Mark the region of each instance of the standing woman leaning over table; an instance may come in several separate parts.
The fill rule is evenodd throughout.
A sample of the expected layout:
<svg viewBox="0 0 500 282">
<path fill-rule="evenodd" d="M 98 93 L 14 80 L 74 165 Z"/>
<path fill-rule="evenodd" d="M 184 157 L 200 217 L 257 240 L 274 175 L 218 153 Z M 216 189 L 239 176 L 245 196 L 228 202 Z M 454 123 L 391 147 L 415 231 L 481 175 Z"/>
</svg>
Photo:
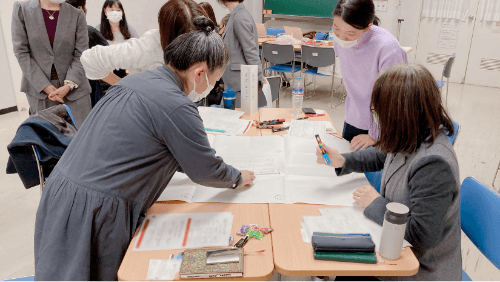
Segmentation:
<svg viewBox="0 0 500 282">
<path fill-rule="evenodd" d="M 379 224 L 383 224 L 386 205 L 391 202 L 397 202 L 406 205 L 410 211 L 407 220 L 404 238 L 412 245 L 412 250 L 419 261 L 420 267 L 416 275 L 408 277 L 377 277 L 383 280 L 415 280 L 419 281 L 440 280 L 458 281 L 462 278 L 461 253 L 460 197 L 460 181 L 457 157 L 448 136 L 452 136 L 455 130 L 451 119 L 444 108 L 436 81 L 427 69 L 420 65 L 399 64 L 381 73 L 375 83 L 371 100 L 371 107 L 380 127 L 380 137 L 374 147 L 369 149 L 340 155 L 335 149 L 325 146 L 336 174 L 340 176 L 354 172 L 383 171 L 380 194 L 371 186 L 365 186 L 358 189 L 353 193 L 353 199 L 364 207 L 364 215 Z M 325 164 L 321 151 L 317 150 L 317 163 Z M 366 280 L 362 276 L 351 280 Z"/>
<path fill-rule="evenodd" d="M 80 127 L 91 110 L 90 85 L 85 76 L 85 72 L 80 61 L 80 56 L 88 47 L 88 31 L 84 12 L 75 8 L 61 0 L 31 0 L 27 1 L 15 1 L 12 18 L 12 37 L 14 53 L 23 73 L 21 85 L 21 91 L 25 93 L 30 107 L 29 112 L 31 116 L 36 112 L 62 103 L 67 104 L 71 110 L 77 127 Z"/>
<path fill-rule="evenodd" d="M 225 90 L 229 87 L 236 92 L 236 99 L 235 103 L 236 107 L 241 107 L 241 65 L 258 65 L 258 73 L 260 86 L 263 81 L 261 63 L 259 56 L 259 50 L 258 35 L 256 25 L 251 14 L 246 10 L 242 0 L 216 0 L 221 4 L 228 8 L 230 12 L 230 16 L 222 36 L 225 44 L 229 51 L 230 63 L 223 76 L 224 86 Z"/>
<path fill-rule="evenodd" d="M 183 172 L 196 183 L 206 186 L 231 189 L 251 185 L 255 177 L 253 172 L 235 169 L 216 156 L 209 143 L 202 120 L 194 103 L 220 79 L 228 62 L 228 53 L 219 35 L 214 32 L 215 26 L 208 18 L 200 17 L 194 21 L 196 30 L 180 36 L 169 45 L 164 54 L 165 64 L 155 69 L 127 76 L 115 86 L 110 89 L 93 110 L 85 123 L 76 135 L 46 182 L 36 217 L 35 234 L 35 280 L 117 280 L 117 271 L 135 232 L 146 212 L 155 202 L 169 183 L 174 173 Z"/>
<path fill-rule="evenodd" d="M 343 131 L 343 138 L 351 142 L 351 150 L 363 149 L 375 143 L 378 138 L 379 132 L 378 126 L 374 123 L 370 108 L 372 90 L 376 77 L 381 71 L 398 64 L 407 62 L 406 52 L 401 48 L 396 38 L 388 31 L 378 26 L 378 19 L 375 15 L 375 8 L 372 0 L 339 0 L 333 12 L 333 35 L 335 52 L 340 61 L 342 75 L 347 92 L 345 106 L 346 116 Z"/>
<path fill-rule="evenodd" d="M 82 54 L 81 61 L 86 72 L 87 77 L 92 80 L 97 80 L 101 79 L 112 86 L 122 79 L 114 74 L 112 70 L 119 69 L 127 69 L 131 74 L 146 70 L 152 70 L 159 66 L 163 65 L 163 53 L 171 42 L 178 36 L 194 29 L 193 20 L 194 18 L 205 15 L 204 11 L 198 4 L 191 0 L 169 0 L 159 9 L 158 18 L 159 29 L 152 29 L 147 31 L 139 38 L 132 38 L 121 44 L 117 44 L 109 46 L 96 46 L 88 50 Z"/>
</svg>

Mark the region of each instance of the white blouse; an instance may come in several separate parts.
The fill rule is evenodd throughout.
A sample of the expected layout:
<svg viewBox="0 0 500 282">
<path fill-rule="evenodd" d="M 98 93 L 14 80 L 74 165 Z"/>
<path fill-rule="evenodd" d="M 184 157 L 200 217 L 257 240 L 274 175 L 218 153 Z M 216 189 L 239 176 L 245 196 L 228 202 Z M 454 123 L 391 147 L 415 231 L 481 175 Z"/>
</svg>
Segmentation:
<svg viewBox="0 0 500 282">
<path fill-rule="evenodd" d="M 80 60 L 86 72 L 86 76 L 92 80 L 98 80 L 106 77 L 112 71 L 116 69 L 127 69 L 130 74 L 141 72 L 141 71 L 154 69 L 164 64 L 163 51 L 161 44 L 159 29 L 148 30 L 141 38 L 132 38 L 123 43 L 107 46 L 102 46 L 98 45 L 83 52 Z"/>
</svg>

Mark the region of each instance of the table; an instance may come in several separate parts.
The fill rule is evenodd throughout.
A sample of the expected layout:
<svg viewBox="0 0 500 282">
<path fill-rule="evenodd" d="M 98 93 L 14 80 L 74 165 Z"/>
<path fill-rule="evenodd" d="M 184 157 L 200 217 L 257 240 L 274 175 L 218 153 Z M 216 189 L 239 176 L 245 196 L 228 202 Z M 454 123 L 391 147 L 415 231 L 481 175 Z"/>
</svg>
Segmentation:
<svg viewBox="0 0 500 282">
<path fill-rule="evenodd" d="M 236 234 L 242 224 L 259 224 L 259 227 L 271 227 L 275 230 L 269 235 L 264 236 L 262 241 L 250 240 L 245 247 L 245 251 L 250 252 L 265 250 L 264 253 L 246 255 L 244 263 L 244 276 L 236 278 L 224 278 L 223 280 L 267 280 L 272 276 L 274 268 L 283 275 L 296 276 L 367 275 L 374 276 L 410 276 L 418 272 L 419 264 L 411 249 L 407 247 L 402 253 L 402 257 L 395 261 L 390 261 L 395 265 L 379 264 L 374 265 L 344 262 L 314 260 L 311 245 L 303 242 L 300 231 L 300 224 L 303 215 L 320 215 L 318 208 L 333 208 L 335 206 L 302 204 L 238 204 L 216 203 L 187 203 L 176 201 L 158 202 L 149 209 L 148 214 L 163 213 L 220 212 L 232 212 L 234 216 L 232 235 Z M 170 255 L 179 253 L 183 250 L 135 251 L 131 250 L 137 238 L 137 231 L 126 253 L 118 272 L 118 280 L 146 280 L 150 259 L 168 259 Z M 297 116 L 292 115 L 291 109 L 277 108 L 263 108 L 251 115 L 245 114 L 240 118 L 261 121 L 280 118 L 285 118 L 288 123 L 293 118 L 304 116 L 304 114 Z M 244 136 L 264 136 L 273 135 L 272 131 L 253 127 Z M 309 118 L 308 120 L 332 121 L 326 111 L 325 116 Z M 179 274 L 176 274 L 175 280 L 179 280 Z M 273 133 L 283 135 L 287 132 Z M 236 235 L 235 241 L 242 237 Z M 222 280 L 221 278 L 207 280 Z M 378 253 L 379 261 L 382 261 Z"/>
<path fill-rule="evenodd" d="M 232 212 L 234 216 L 233 226 L 231 234 L 236 234 L 242 224 L 257 224 L 261 227 L 270 227 L 268 204 L 234 204 L 212 203 L 194 203 L 188 204 L 180 202 L 164 202 L 162 203 L 156 203 L 149 209 L 148 214 L 171 213 L 219 212 Z M 235 278 L 224 278 L 223 280 L 238 280 L 242 281 L 251 280 L 267 280 L 272 276 L 274 268 L 273 260 L 272 239 L 271 235 L 265 235 L 262 240 L 253 239 L 248 241 L 244 248 L 245 252 L 253 252 L 265 250 L 263 253 L 249 254 L 244 257 L 244 276 Z M 118 280 L 135 281 L 142 280 L 146 280 L 150 259 L 169 259 L 170 254 L 177 254 L 184 250 L 133 251 L 131 250 L 138 236 L 138 229 L 134 236 L 118 271 Z M 222 277 L 213 279 L 198 279 L 203 281 L 210 280 L 222 280 Z M 180 280 L 178 272 L 175 277 L 175 280 Z M 236 235 L 235 242 L 242 236 Z"/>
<path fill-rule="evenodd" d="M 271 224 L 274 231 L 272 232 L 274 260 L 275 268 L 279 273 L 290 276 L 388 276 L 410 276 L 416 274 L 419 268 L 419 263 L 412 251 L 409 247 L 406 247 L 401 256 L 398 260 L 390 261 L 394 265 L 380 264 L 364 264 L 348 262 L 327 261 L 317 260 L 314 259 L 312 245 L 308 243 L 304 243 L 300 232 L 302 216 L 306 215 L 310 216 L 321 215 L 318 209 L 325 208 L 333 208 L 336 206 L 321 205 L 299 204 L 288 205 L 286 204 L 269 204 L 269 208 Z M 377 252 L 378 261 L 383 261 Z"/>
</svg>

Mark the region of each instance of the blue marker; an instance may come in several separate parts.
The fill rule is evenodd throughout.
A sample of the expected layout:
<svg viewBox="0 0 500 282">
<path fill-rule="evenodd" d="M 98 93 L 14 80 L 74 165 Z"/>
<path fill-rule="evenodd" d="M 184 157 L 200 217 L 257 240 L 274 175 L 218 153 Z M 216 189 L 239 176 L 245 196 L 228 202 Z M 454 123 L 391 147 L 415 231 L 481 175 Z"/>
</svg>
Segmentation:
<svg viewBox="0 0 500 282">
<path fill-rule="evenodd" d="M 345 235 L 356 236 L 370 236 L 370 234 L 366 233 L 367 234 L 357 233 L 348 233 Z"/>
<path fill-rule="evenodd" d="M 325 150 L 324 149 L 323 144 L 318 134 L 315 135 L 315 136 L 318 143 L 320 149 L 323 155 L 323 159 L 324 158 L 327 165 L 330 165 L 331 163 L 331 162 Z"/>
<path fill-rule="evenodd" d="M 227 132 L 224 130 L 214 129 L 208 128 L 204 128 L 205 130 L 211 132 L 223 133 Z"/>
</svg>

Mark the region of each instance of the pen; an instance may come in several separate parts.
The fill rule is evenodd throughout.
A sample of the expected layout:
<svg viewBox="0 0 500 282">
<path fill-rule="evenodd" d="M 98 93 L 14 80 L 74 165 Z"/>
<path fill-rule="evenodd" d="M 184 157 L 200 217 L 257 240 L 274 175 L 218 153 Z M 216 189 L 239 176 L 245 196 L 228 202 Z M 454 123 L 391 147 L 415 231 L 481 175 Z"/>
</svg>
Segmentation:
<svg viewBox="0 0 500 282">
<path fill-rule="evenodd" d="M 326 114 L 308 114 L 307 117 L 314 117 L 323 116 Z"/>
<path fill-rule="evenodd" d="M 280 124 L 285 122 L 285 119 L 274 119 L 276 120 L 271 120 L 260 122 L 260 125 L 267 124 Z"/>
<path fill-rule="evenodd" d="M 307 119 L 310 117 L 308 116 L 304 116 L 306 117 L 301 117 L 296 119 L 296 120 L 300 120 Z"/>
<path fill-rule="evenodd" d="M 370 234 L 368 233 L 364 234 L 360 233 L 348 233 L 344 235 L 359 236 L 370 236 Z"/>
<path fill-rule="evenodd" d="M 282 127 L 274 128 L 272 129 L 273 133 L 285 130 L 288 130 L 289 128 L 289 126 L 285 126 L 287 127 Z"/>
<path fill-rule="evenodd" d="M 207 131 L 212 132 L 224 133 L 227 131 L 223 130 L 215 129 L 207 128 L 203 128 Z"/>
<path fill-rule="evenodd" d="M 317 133 L 315 136 L 318 143 L 320 149 L 323 155 L 323 159 L 324 158 L 327 165 L 331 165 L 329 164 L 331 163 L 329 158 L 325 150 L 324 149 L 323 144 L 321 140 L 319 135 Z"/>
</svg>

